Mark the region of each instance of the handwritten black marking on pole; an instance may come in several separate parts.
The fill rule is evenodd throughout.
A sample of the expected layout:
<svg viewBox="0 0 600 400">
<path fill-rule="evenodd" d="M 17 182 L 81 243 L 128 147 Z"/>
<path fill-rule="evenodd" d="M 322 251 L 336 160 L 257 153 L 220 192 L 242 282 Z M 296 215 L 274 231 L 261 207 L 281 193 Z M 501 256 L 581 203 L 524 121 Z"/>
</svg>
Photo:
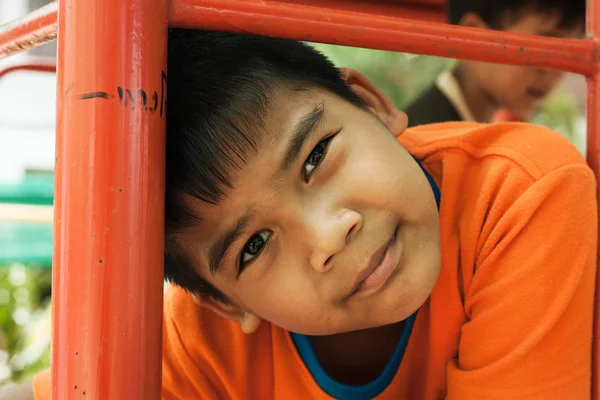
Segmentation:
<svg viewBox="0 0 600 400">
<path fill-rule="evenodd" d="M 120 87 L 117 87 L 117 89 L 119 97 L 120 102 L 125 106 L 126 106 L 131 103 L 131 109 L 135 109 L 135 100 L 131 90 L 127 89 L 124 89 Z"/>
<path fill-rule="evenodd" d="M 119 102 L 126 107 L 131 107 L 132 111 L 136 109 L 136 104 L 141 105 L 141 109 L 153 113 L 159 109 L 159 101 L 160 103 L 160 116 L 162 117 L 166 112 L 167 74 L 163 71 L 161 71 L 161 79 L 160 100 L 157 91 L 153 91 L 151 96 L 152 106 L 148 105 L 148 96 L 147 91 L 140 89 L 128 89 L 118 86 L 117 91 Z M 97 91 L 83 94 L 77 97 L 80 100 L 85 100 L 97 98 L 108 100 L 114 99 L 115 95 L 102 91 Z"/>
<path fill-rule="evenodd" d="M 112 100 L 115 96 L 106 92 L 98 91 L 96 92 L 92 92 L 83 94 L 79 96 L 78 95 L 79 100 L 86 100 L 95 98 L 99 98 L 108 100 Z"/>
</svg>

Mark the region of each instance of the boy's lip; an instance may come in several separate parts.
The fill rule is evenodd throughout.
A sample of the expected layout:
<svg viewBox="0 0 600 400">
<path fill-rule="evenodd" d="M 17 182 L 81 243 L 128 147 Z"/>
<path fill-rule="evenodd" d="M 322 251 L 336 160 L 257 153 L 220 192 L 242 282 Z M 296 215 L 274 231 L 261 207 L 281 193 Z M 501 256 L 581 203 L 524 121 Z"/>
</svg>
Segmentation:
<svg viewBox="0 0 600 400">
<path fill-rule="evenodd" d="M 537 100 L 541 100 L 541 99 L 545 98 L 548 93 L 548 90 L 541 89 L 535 88 L 530 88 L 527 90 L 527 94 Z"/>
<path fill-rule="evenodd" d="M 349 294 L 346 298 L 350 297 L 365 287 L 365 282 L 378 267 L 380 267 L 384 261 L 390 261 L 386 259 L 387 253 L 397 236 L 399 225 L 398 225 L 389 239 L 376 251 L 372 255 L 366 267 L 362 269 L 355 279 Z"/>
</svg>

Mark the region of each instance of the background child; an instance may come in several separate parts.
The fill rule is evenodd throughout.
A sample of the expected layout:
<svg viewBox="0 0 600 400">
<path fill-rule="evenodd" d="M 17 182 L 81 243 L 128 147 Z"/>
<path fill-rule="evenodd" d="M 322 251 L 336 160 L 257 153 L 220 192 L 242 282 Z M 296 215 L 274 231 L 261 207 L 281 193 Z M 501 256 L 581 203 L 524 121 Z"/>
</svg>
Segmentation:
<svg viewBox="0 0 600 400">
<path fill-rule="evenodd" d="M 547 96 L 560 80 L 563 73 L 528 67 L 460 60 L 453 71 L 441 74 L 435 83 L 410 105 L 406 108 L 410 126 L 447 121 L 468 121 L 489 122 L 498 110 L 504 109 L 514 118 L 528 120 L 534 110 Z M 448 0 L 447 13 L 449 23 L 469 27 L 500 30 L 509 32 L 563 38 L 582 38 L 585 31 L 585 0 Z"/>
</svg>

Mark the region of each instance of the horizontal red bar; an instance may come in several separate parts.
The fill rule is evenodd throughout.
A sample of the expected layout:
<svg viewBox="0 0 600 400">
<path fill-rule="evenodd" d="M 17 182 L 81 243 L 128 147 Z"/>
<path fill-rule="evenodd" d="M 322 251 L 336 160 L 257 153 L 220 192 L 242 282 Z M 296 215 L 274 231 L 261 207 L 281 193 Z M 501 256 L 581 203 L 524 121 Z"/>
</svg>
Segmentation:
<svg viewBox="0 0 600 400">
<path fill-rule="evenodd" d="M 34 11 L 22 18 L 4 25 L 0 27 L 0 58 L 36 47 L 45 43 L 56 39 L 57 35 L 57 3 L 53 2 Z"/>
<path fill-rule="evenodd" d="M 320 13 L 327 13 L 331 10 L 342 10 L 377 15 L 384 15 L 390 17 L 399 17 L 412 20 L 426 21 L 444 23 L 446 19 L 445 14 L 445 0 L 373 0 L 369 1 L 359 0 L 278 0 L 282 3 L 318 7 Z"/>
<path fill-rule="evenodd" d="M 255 0 L 172 0 L 170 4 L 170 26 L 250 33 L 292 39 L 462 59 L 466 59 L 561 70 L 590 76 L 594 70 L 594 61 L 596 46 L 592 40 L 571 40 L 540 37 L 461 27 L 432 22 L 414 20 L 398 17 L 405 14 L 415 16 L 418 9 L 407 3 L 391 3 L 387 1 L 369 2 L 330 0 L 291 0 L 285 1 Z M 14 24 L 0 31 L 0 57 L 43 43 L 56 37 L 56 4 L 52 3 Z M 427 7 L 421 9 L 423 19 L 427 19 Z"/>
<path fill-rule="evenodd" d="M 384 13 L 381 2 L 373 3 L 370 12 L 357 12 L 340 8 L 336 9 L 332 7 L 336 2 L 328 1 L 329 7 L 324 11 L 321 1 L 316 7 L 314 0 L 291 3 L 282 1 L 261 0 L 170 0 L 170 26 L 239 32 L 281 37 L 291 39 L 446 57 L 475 60 L 560 70 L 588 75 L 594 70 L 595 44 L 590 40 L 571 40 L 540 37 L 477 29 L 392 17 Z M 407 7 L 401 3 L 396 7 Z"/>
<path fill-rule="evenodd" d="M 57 38 L 57 3 L 53 2 L 33 12 L 22 18 L 0 27 L 0 58 L 8 56 L 40 45 L 53 40 Z M 386 15 L 399 16 L 416 20 L 421 20 L 437 22 L 443 22 L 445 17 L 443 8 L 444 0 L 428 0 L 423 4 L 419 4 L 419 0 L 404 0 L 400 6 L 396 0 L 380 0 L 376 2 L 367 2 L 356 0 L 351 1 L 343 0 L 289 0 L 288 3 L 310 4 L 321 7 L 321 9 L 342 9 L 359 12 L 370 12 L 376 4 L 378 12 Z"/>
<path fill-rule="evenodd" d="M 28 61 L 27 63 L 10 65 L 4 68 L 0 68 L 0 79 L 11 72 L 20 71 L 26 71 L 49 72 L 56 72 L 56 65 L 54 62 L 43 60 L 37 61 Z"/>
</svg>

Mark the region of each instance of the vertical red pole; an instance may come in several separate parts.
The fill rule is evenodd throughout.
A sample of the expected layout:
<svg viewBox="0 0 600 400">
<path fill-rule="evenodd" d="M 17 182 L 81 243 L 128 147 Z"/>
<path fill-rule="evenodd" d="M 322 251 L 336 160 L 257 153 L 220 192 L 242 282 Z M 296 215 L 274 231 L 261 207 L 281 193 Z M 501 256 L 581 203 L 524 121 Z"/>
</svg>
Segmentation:
<svg viewBox="0 0 600 400">
<path fill-rule="evenodd" d="M 165 131 L 167 0 L 60 0 L 59 5 L 55 227 L 53 286 L 52 395 L 53 400 L 87 399 L 159 400 L 161 384 L 161 337 L 163 266 Z"/>
<path fill-rule="evenodd" d="M 598 182 L 598 198 L 600 202 L 600 66 L 598 57 L 596 57 L 594 68 L 591 76 L 588 77 L 587 103 L 587 156 L 588 162 L 595 174 Z M 596 400 L 600 399 L 600 348 L 598 340 L 600 333 L 600 271 L 598 271 L 596 281 L 596 290 L 594 324 L 592 364 L 592 399 Z M 600 0 L 587 0 L 587 30 L 589 39 L 593 40 L 598 47 L 600 36 Z"/>
</svg>

